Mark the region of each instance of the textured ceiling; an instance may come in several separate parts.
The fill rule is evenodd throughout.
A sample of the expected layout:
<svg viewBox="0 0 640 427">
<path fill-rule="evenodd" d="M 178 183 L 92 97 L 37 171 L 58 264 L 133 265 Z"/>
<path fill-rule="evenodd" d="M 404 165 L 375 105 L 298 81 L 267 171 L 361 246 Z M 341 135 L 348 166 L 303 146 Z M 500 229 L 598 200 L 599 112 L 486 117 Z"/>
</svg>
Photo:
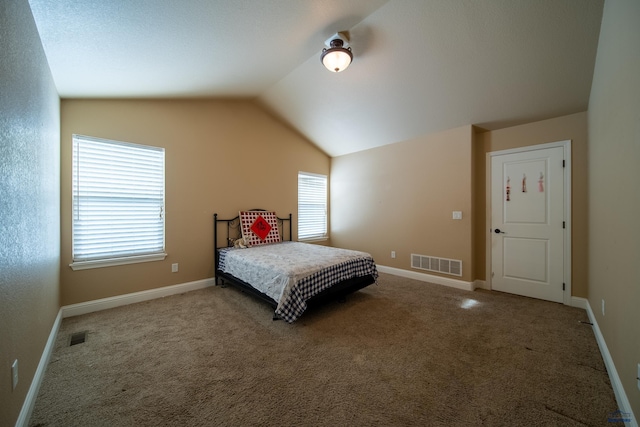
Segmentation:
<svg viewBox="0 0 640 427">
<path fill-rule="evenodd" d="M 191 0 L 179 2 L 171 0 L 29 0 L 58 91 L 63 98 L 102 97 L 148 98 L 187 97 L 254 98 L 333 157 L 468 124 L 494 129 L 587 110 L 603 5 L 602 0 L 271 0 Z M 326 39 L 338 31 L 349 31 L 355 59 L 343 73 L 330 73 L 323 68 L 318 57 Z"/>
</svg>

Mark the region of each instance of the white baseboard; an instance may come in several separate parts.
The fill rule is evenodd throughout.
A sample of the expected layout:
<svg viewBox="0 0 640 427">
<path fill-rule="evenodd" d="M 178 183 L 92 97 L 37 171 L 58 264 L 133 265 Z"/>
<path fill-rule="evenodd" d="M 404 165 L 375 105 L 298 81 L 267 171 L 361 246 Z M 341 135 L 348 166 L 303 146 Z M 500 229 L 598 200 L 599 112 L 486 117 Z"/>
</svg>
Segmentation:
<svg viewBox="0 0 640 427">
<path fill-rule="evenodd" d="M 589 301 L 585 298 L 572 296 L 570 302 L 570 306 L 587 310 L 588 302 Z"/>
<path fill-rule="evenodd" d="M 80 315 L 107 309 L 150 300 L 200 289 L 215 285 L 215 278 L 211 278 L 201 280 L 143 291 L 101 299 L 64 306 L 60 309 L 64 318 Z"/>
<path fill-rule="evenodd" d="M 478 289 L 491 290 L 490 287 L 485 280 L 476 280 L 473 282 L 474 288 L 474 289 Z"/>
<path fill-rule="evenodd" d="M 36 399 L 54 347 L 55 342 L 62 319 L 62 311 L 61 308 L 58 312 L 36 370 L 18 418 L 16 422 L 16 427 L 27 427 L 35 405 Z"/>
<path fill-rule="evenodd" d="M 603 336 L 599 328 L 597 321 L 588 301 L 589 300 L 583 299 L 588 316 L 590 321 L 593 325 L 593 330 L 602 356 L 609 376 L 618 406 L 618 409 L 623 413 L 630 414 L 630 422 L 625 421 L 625 426 L 630 427 L 638 427 L 637 419 L 634 415 L 629 401 L 618 374 L 614 363 Z M 576 296 L 574 299 L 578 299 Z"/>
<path fill-rule="evenodd" d="M 380 265 L 376 265 L 379 272 L 385 273 L 417 280 L 441 285 L 455 288 L 463 290 L 467 290 L 471 291 L 475 290 L 475 286 L 473 282 L 469 282 L 422 273 Z"/>
</svg>

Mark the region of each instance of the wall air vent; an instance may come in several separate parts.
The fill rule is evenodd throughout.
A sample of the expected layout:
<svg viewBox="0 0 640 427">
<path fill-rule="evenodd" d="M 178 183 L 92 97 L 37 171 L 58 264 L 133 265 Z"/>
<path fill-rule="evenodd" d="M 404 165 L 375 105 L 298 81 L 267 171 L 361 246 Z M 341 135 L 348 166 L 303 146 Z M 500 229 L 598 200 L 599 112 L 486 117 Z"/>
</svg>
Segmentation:
<svg viewBox="0 0 640 427">
<path fill-rule="evenodd" d="M 427 256 L 415 254 L 411 254 L 411 267 L 413 268 L 458 276 L 462 276 L 462 261 L 436 257 Z"/>
</svg>

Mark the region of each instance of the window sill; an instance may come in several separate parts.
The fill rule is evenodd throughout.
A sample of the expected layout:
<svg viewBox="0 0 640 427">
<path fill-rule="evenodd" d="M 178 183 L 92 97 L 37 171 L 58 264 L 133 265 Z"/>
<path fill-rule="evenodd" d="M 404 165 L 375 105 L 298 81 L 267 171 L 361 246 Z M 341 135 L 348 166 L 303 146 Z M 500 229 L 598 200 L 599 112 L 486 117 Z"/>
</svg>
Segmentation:
<svg viewBox="0 0 640 427">
<path fill-rule="evenodd" d="M 115 266 L 147 262 L 158 261 L 164 260 L 168 254 L 164 253 L 161 253 L 159 254 L 155 254 L 115 258 L 84 261 L 77 261 L 69 264 L 72 270 L 81 270 L 98 268 Z"/>
<path fill-rule="evenodd" d="M 308 238 L 298 239 L 299 242 L 317 242 L 326 241 L 330 239 L 326 236 L 324 237 L 314 237 Z"/>
</svg>

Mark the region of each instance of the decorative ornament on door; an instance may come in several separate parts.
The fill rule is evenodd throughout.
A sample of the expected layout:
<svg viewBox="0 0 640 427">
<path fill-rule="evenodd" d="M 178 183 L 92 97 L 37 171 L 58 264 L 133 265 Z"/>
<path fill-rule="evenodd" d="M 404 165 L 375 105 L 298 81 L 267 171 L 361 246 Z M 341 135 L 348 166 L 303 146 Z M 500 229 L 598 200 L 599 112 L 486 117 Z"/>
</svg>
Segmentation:
<svg viewBox="0 0 640 427">
<path fill-rule="evenodd" d="M 540 176 L 538 182 L 538 188 L 539 192 L 544 192 L 544 176 L 542 172 L 540 172 Z"/>
</svg>

